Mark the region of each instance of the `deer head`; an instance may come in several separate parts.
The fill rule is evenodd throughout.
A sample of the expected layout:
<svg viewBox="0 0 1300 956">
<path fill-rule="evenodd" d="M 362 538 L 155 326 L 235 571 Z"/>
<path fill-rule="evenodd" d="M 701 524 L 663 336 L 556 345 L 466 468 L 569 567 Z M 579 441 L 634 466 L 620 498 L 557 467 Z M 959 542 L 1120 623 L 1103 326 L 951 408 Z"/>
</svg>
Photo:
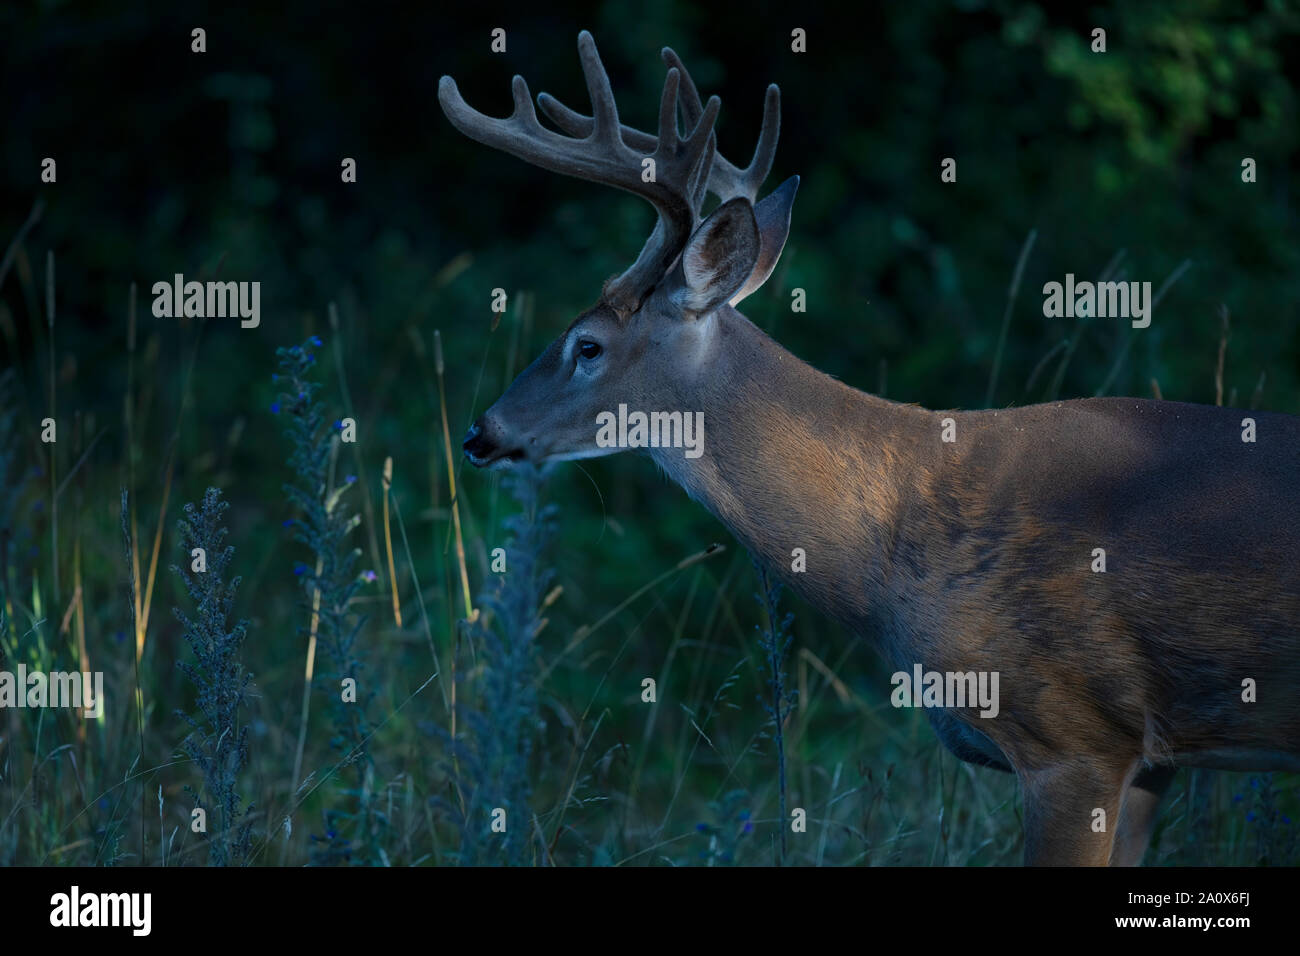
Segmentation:
<svg viewBox="0 0 1300 956">
<path fill-rule="evenodd" d="M 467 106 L 450 76 L 440 78 L 439 101 L 450 122 L 468 137 L 551 171 L 620 188 L 645 198 L 658 212 L 658 221 L 633 265 L 605 283 L 599 298 L 516 379 L 502 397 L 473 424 L 463 443 L 466 455 L 475 466 L 593 457 L 619 450 L 598 443 L 598 417 L 623 405 L 635 410 L 689 413 L 709 374 L 709 357 L 720 346 L 718 316 L 757 289 L 769 277 L 785 244 L 798 177 L 793 177 L 755 206 L 756 195 L 771 168 L 779 134 L 780 97 L 777 85 L 768 86 L 760 137 L 749 166 L 741 170 L 717 153 L 714 128 L 721 101 L 714 95 L 705 105 L 683 64 L 671 48 L 661 51 L 667 68 L 655 136 L 620 124 L 609 80 L 589 32 L 578 37 L 579 53 L 593 108 L 592 116 L 581 115 L 542 92 L 537 101 L 561 134 L 541 126 L 523 77 L 513 77 L 514 112 L 507 120 L 488 117 Z M 711 193 L 720 203 L 704 218 L 701 209 Z M 687 134 L 679 129 L 679 111 Z"/>
</svg>

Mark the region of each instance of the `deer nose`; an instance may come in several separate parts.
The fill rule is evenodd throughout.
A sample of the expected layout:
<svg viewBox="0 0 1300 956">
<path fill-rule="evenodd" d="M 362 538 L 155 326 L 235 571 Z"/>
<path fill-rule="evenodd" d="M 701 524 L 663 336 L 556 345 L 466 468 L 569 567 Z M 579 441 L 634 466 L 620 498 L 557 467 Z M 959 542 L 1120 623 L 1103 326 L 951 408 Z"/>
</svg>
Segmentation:
<svg viewBox="0 0 1300 956">
<path fill-rule="evenodd" d="M 484 429 L 480 420 L 473 423 L 466 434 L 462 446 L 464 452 L 471 462 L 476 464 L 487 457 L 490 443 L 484 438 Z"/>
<path fill-rule="evenodd" d="M 485 414 L 472 425 L 466 435 L 462 445 L 464 453 L 473 465 L 480 467 L 493 463 L 503 458 L 512 458 L 516 456 L 508 454 L 508 447 L 501 423 Z"/>
<path fill-rule="evenodd" d="M 467 433 L 463 442 L 463 450 L 470 462 L 478 468 L 504 460 L 512 463 L 523 459 L 525 455 L 523 448 L 515 444 L 511 433 L 497 417 L 485 413 L 471 427 Z"/>
</svg>

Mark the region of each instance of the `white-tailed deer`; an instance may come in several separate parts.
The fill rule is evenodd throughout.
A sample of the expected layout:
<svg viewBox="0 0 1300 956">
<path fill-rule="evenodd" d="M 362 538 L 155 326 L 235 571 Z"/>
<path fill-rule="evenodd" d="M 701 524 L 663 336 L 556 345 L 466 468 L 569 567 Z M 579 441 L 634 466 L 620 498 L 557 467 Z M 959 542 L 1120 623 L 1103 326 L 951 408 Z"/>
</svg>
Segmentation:
<svg viewBox="0 0 1300 956">
<path fill-rule="evenodd" d="M 599 432 L 620 409 L 702 415 L 705 441 L 694 458 L 665 440 L 643 450 L 689 494 L 723 521 L 741 543 L 808 600 L 868 639 L 897 671 L 1000 675 L 997 716 L 984 719 L 974 707 L 928 710 L 938 736 L 959 758 L 1016 773 L 1024 799 L 1025 861 L 1032 864 L 1137 864 L 1147 847 L 1161 794 L 1179 765 L 1240 770 L 1300 769 L 1300 418 L 1224 408 L 1126 398 L 1096 398 L 1001 410 L 938 412 L 876 398 L 821 373 L 782 348 L 733 308 L 768 278 L 786 241 L 797 177 L 755 203 L 772 163 L 779 129 L 779 90 L 769 86 L 758 147 L 743 171 L 715 153 L 716 96 L 705 105 L 676 54 L 663 50 L 668 69 L 655 136 L 622 125 L 593 39 L 584 31 L 577 42 L 594 112 L 587 118 L 542 93 L 537 101 L 561 133 L 540 125 L 523 78 L 513 78 L 514 112 L 508 119 L 489 118 L 467 106 L 450 76 L 440 80 L 439 100 L 451 123 L 465 135 L 549 170 L 622 188 L 649 200 L 659 220 L 640 254 L 471 427 L 463 448 L 475 466 L 599 456 L 616 450 Z M 806 553 L 806 571 L 792 570 L 794 549 Z M 721 201 L 701 222 L 706 192 Z"/>
</svg>

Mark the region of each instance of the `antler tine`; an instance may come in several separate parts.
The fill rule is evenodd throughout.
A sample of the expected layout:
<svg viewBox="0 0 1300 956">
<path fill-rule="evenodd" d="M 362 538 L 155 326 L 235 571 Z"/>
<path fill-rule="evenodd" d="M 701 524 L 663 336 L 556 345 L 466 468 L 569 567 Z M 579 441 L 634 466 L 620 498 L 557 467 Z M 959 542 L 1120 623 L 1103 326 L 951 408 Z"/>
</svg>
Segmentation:
<svg viewBox="0 0 1300 956">
<path fill-rule="evenodd" d="M 684 89 L 681 101 L 684 120 L 688 126 L 702 114 L 703 107 L 698 90 L 683 62 L 672 48 L 664 46 L 661 51 L 661 57 L 668 68 L 677 70 L 684 79 Z"/>
<path fill-rule="evenodd" d="M 538 94 L 537 100 L 543 111 L 562 131 L 571 136 L 586 137 L 591 136 L 594 126 L 593 119 L 571 109 L 548 94 L 544 92 Z M 698 168 L 705 171 L 702 176 L 697 172 L 690 190 L 694 215 L 698 221 L 705 196 L 711 183 L 710 174 L 715 161 L 727 162 L 716 155 L 716 135 L 711 136 L 706 158 Z M 649 155 L 657 149 L 658 139 L 653 135 L 625 125 L 620 125 L 620 134 L 624 142 L 639 152 Z M 702 106 L 694 113 L 697 118 L 702 112 Z"/>
<path fill-rule="evenodd" d="M 780 92 L 777 84 L 770 84 L 766 90 L 763 117 L 758 143 L 748 166 L 743 171 L 718 154 L 715 159 L 709 188 L 723 203 L 736 196 L 745 196 L 752 203 L 756 201 L 757 194 L 772 167 L 779 138 L 780 124 Z M 702 110 L 699 92 L 681 58 L 669 47 L 664 47 L 660 54 L 669 69 L 676 69 L 681 75 L 682 90 L 681 101 L 684 119 L 688 127 L 697 120 Z"/>
<path fill-rule="evenodd" d="M 512 154 L 530 163 L 553 171 L 571 175 L 580 175 L 569 168 L 561 151 L 570 140 L 541 126 L 534 110 L 526 81 L 518 74 L 512 78 L 512 95 L 515 107 L 511 116 L 505 119 L 489 117 L 467 105 L 451 76 L 443 76 L 439 83 L 438 98 L 444 112 L 455 127 L 465 135 L 476 141 Z"/>
<path fill-rule="evenodd" d="M 685 140 L 681 140 L 677 128 L 679 73 L 675 70 L 669 70 L 666 80 L 659 113 L 659 136 L 652 141 L 657 165 L 667 161 L 675 174 L 674 181 L 683 181 L 685 194 L 693 200 L 699 186 L 708 182 L 716 152 L 716 135 L 713 129 L 720 109 L 720 98 L 711 97 L 701 116 Z M 697 222 L 699 214 L 699 204 L 692 200 L 691 211 Z"/>
<path fill-rule="evenodd" d="M 633 311 L 681 250 L 699 218 L 700 182 L 707 182 L 713 162 L 713 127 L 721 104 L 713 96 L 684 140 L 679 136 L 676 119 L 681 73 L 670 68 L 661 100 L 658 136 L 639 133 L 620 124 L 611 84 L 590 33 L 584 30 L 578 37 L 579 54 L 592 104 L 593 116 L 581 117 L 544 94 L 538 98 L 544 109 L 583 119 L 583 130 L 566 129 L 567 136 L 546 129 L 539 122 L 524 80 L 518 75 L 511 80 L 515 111 L 506 119 L 491 118 L 468 107 L 450 76 L 440 78 L 438 101 L 455 127 L 472 139 L 552 171 L 621 188 L 647 199 L 659 213 L 657 225 L 632 267 L 606 284 L 605 299 L 620 310 Z M 650 183 L 642 179 L 642 161 L 653 158 L 655 174 Z"/>
<path fill-rule="evenodd" d="M 773 164 L 780 132 L 780 92 L 777 84 L 770 84 L 765 94 L 764 111 L 758 142 L 749 165 L 742 170 L 715 151 L 706 189 L 724 202 L 733 197 L 743 195 L 753 203 Z M 661 54 L 670 71 L 676 70 L 680 77 L 679 101 L 686 128 L 691 129 L 702 116 L 704 109 L 698 90 L 680 58 L 671 48 L 665 47 Z M 571 109 L 543 91 L 537 98 L 544 114 L 567 135 L 578 137 L 589 137 L 594 129 L 594 120 Z M 654 135 L 620 124 L 620 137 L 630 147 L 646 154 L 655 150 L 657 143 Z M 704 197 L 702 192 L 695 201 L 696 215 Z"/>
<path fill-rule="evenodd" d="M 692 208 L 697 220 L 700 218 L 700 213 L 709 188 L 714 164 L 720 158 L 716 151 L 716 133 L 711 133 L 708 139 L 708 143 L 705 154 L 696 171 L 689 191 L 692 198 Z"/>
<path fill-rule="evenodd" d="M 580 32 L 578 43 L 580 60 L 593 108 L 594 128 L 594 139 L 606 143 L 622 142 L 619 138 L 619 121 L 612 89 L 607 73 L 600 58 L 591 34 L 585 30 Z"/>
<path fill-rule="evenodd" d="M 548 118 L 567 135 L 580 138 L 590 136 L 594 127 L 593 118 L 579 113 L 563 104 L 546 92 L 540 92 L 537 97 L 537 101 Z M 657 146 L 657 137 L 651 134 L 636 129 L 620 123 L 620 134 L 624 142 L 632 148 L 647 155 L 653 152 Z"/>
<path fill-rule="evenodd" d="M 701 135 L 707 135 L 702 158 L 692 169 L 687 182 L 687 193 L 690 197 L 694 224 L 698 223 L 716 155 L 716 134 L 713 127 L 720 104 L 719 97 L 710 98 L 710 106 L 714 109 L 706 117 L 704 108 L 699 105 L 698 92 L 691 86 L 690 91 L 696 107 L 694 114 L 687 122 L 687 128 L 692 130 L 691 139 Z M 671 67 L 667 73 L 658 122 L 658 139 L 653 140 L 638 131 L 626 127 L 622 128 L 637 138 L 643 137 L 658 152 L 660 143 L 676 141 L 678 137 L 677 118 L 682 72 Z"/>
</svg>

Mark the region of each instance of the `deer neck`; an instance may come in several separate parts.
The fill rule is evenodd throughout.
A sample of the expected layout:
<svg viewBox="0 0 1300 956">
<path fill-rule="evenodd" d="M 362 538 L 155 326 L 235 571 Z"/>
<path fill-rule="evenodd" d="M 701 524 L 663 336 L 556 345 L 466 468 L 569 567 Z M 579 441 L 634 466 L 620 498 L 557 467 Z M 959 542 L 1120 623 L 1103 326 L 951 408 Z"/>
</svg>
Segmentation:
<svg viewBox="0 0 1300 956">
<path fill-rule="evenodd" d="M 923 434 L 929 413 L 919 408 L 889 402 L 853 389 L 799 360 L 728 306 L 713 315 L 698 375 L 681 383 L 680 408 L 703 413 L 703 454 L 688 459 L 680 449 L 651 449 L 651 453 L 666 473 L 716 516 L 751 553 L 804 597 L 850 626 L 865 625 L 891 575 L 890 555 L 924 464 Z"/>
</svg>

